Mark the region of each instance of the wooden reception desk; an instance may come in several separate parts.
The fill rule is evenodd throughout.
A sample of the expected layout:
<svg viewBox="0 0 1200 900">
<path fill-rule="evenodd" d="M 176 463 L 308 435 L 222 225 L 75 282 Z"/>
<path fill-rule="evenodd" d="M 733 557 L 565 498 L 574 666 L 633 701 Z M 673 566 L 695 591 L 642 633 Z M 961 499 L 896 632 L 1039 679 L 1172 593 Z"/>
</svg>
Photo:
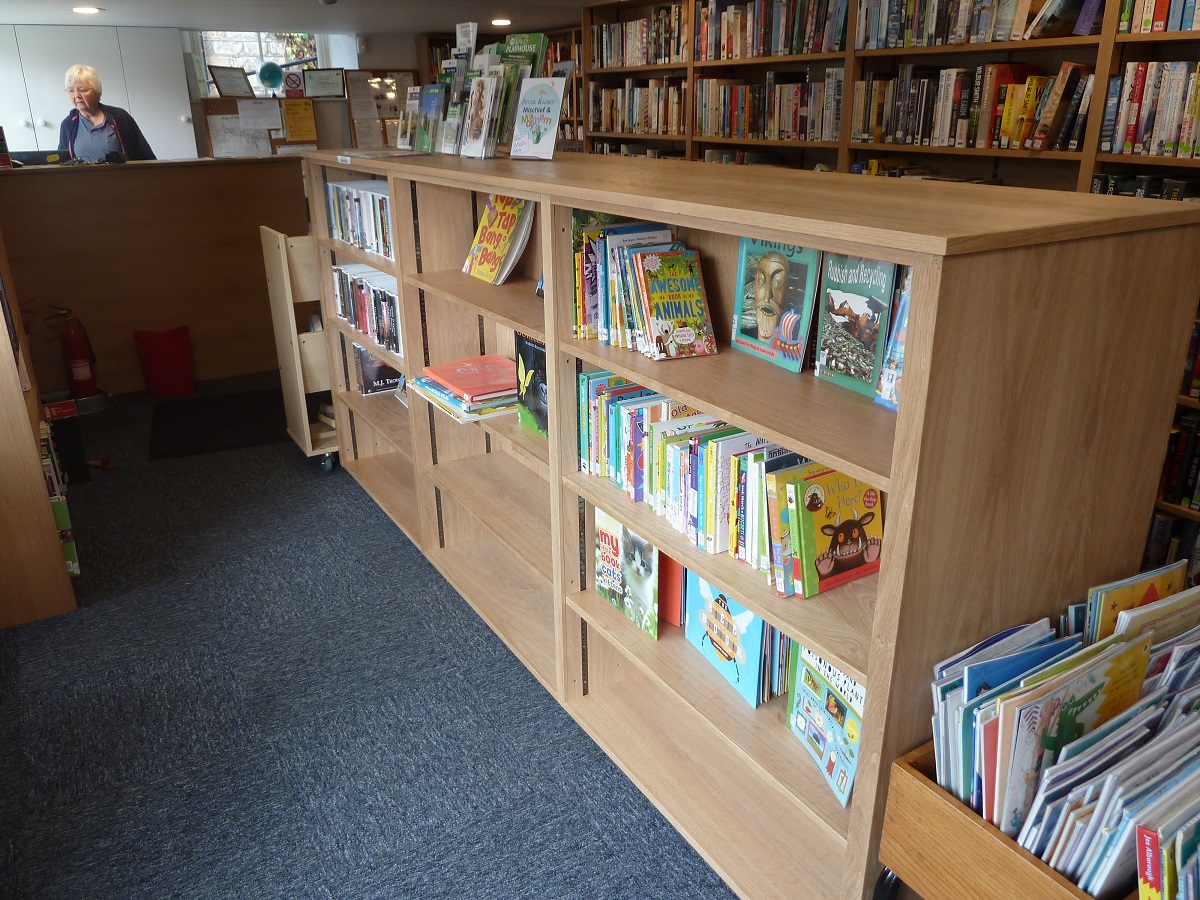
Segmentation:
<svg viewBox="0 0 1200 900">
<path fill-rule="evenodd" d="M 277 364 L 258 226 L 264 224 L 291 236 L 309 232 L 300 160 L 288 156 L 258 159 L 184 160 L 70 167 L 36 167 L 0 171 L 0 222 L 15 286 L 30 333 L 33 364 L 43 394 L 68 388 L 58 334 L 61 320 L 45 321 L 55 306 L 71 307 L 87 329 L 97 361 L 97 381 L 104 390 L 120 393 L 145 389 L 133 339 L 133 330 L 190 326 L 195 375 L 202 380 L 275 369 Z"/>
</svg>

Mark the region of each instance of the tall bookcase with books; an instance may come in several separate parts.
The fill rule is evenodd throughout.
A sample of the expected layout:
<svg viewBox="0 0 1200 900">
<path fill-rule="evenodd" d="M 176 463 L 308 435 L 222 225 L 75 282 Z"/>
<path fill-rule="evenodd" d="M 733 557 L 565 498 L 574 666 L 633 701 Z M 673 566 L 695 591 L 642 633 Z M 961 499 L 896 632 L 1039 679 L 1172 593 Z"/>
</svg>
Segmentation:
<svg viewBox="0 0 1200 900">
<path fill-rule="evenodd" d="M 410 395 L 407 452 L 355 451 L 374 466 L 346 466 L 377 499 L 386 480 L 408 483 L 416 513 L 400 522 L 439 569 L 566 709 L 741 896 L 867 897 L 874 885 L 890 763 L 929 737 L 928 671 L 933 662 L 1014 620 L 1058 612 L 1064 600 L 1137 565 L 1156 486 L 1159 448 L 1143 436 L 1166 431 L 1200 270 L 1200 211 L 1183 204 L 779 170 L 765 189 L 761 170 L 570 155 L 552 161 L 345 157 L 306 153 L 315 221 L 325 229 L 325 183 L 375 178 L 389 187 L 397 251 L 393 270 L 403 283 L 405 366 L 497 351 L 509 356 L 513 330 L 546 342 L 550 405 L 548 439 L 496 425 L 460 425 Z M 782 599 L 746 566 L 700 551 L 609 482 L 579 473 L 577 372 L 604 368 L 877 486 L 885 496 L 885 548 L 880 572 L 806 600 Z M 787 724 L 780 700 L 752 710 L 671 627 L 652 640 L 596 592 L 590 575 L 592 510 L 601 509 L 866 686 L 858 769 L 848 807 L 843 808 Z M 831 383 L 729 349 L 739 242 L 743 235 L 913 266 L 904 396 L 898 414 Z M 572 214 L 578 208 L 667 222 L 700 254 L 720 350 L 715 356 L 652 362 L 638 354 L 574 337 Z M 494 288 L 460 272 L 488 193 L 518 196 L 538 204 L 533 236 L 513 280 Z M 374 432 L 392 432 L 350 393 L 334 391 L 339 413 Z M 326 267 L 349 248 L 322 236 Z M 1133 264 L 1150 253 L 1180 261 L 1172 268 Z M 544 274 L 545 300 L 533 293 L 538 272 Z"/>
</svg>

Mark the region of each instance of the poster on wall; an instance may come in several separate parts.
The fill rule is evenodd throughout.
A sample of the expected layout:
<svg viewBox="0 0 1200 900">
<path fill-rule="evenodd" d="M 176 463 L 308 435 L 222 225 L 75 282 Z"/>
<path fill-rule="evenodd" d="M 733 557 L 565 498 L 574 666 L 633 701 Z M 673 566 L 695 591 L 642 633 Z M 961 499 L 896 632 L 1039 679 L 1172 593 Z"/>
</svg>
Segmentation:
<svg viewBox="0 0 1200 900">
<path fill-rule="evenodd" d="M 345 89 L 344 68 L 327 68 L 325 69 L 307 69 L 303 71 L 305 96 L 309 98 L 340 98 L 345 96 Z"/>
</svg>

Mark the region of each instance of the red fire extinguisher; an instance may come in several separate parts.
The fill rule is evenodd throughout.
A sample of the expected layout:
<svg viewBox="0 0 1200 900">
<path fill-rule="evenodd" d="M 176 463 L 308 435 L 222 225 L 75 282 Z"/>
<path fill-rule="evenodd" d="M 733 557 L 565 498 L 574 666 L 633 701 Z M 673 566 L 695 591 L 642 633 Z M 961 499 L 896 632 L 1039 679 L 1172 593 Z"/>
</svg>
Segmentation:
<svg viewBox="0 0 1200 900">
<path fill-rule="evenodd" d="M 62 317 L 64 321 L 61 330 L 61 338 L 65 362 L 72 389 L 72 396 L 77 400 L 95 396 L 99 394 L 94 372 L 95 357 L 86 332 L 81 322 L 69 308 L 53 307 L 55 312 L 47 321 Z"/>
</svg>

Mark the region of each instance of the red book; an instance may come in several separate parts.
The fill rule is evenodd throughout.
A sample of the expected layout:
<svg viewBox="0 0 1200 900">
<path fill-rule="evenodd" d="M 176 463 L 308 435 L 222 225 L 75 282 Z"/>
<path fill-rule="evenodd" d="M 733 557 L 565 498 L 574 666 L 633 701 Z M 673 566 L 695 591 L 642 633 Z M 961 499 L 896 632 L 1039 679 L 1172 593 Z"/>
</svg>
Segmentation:
<svg viewBox="0 0 1200 900">
<path fill-rule="evenodd" d="M 991 72 L 986 74 L 980 105 L 980 118 L 976 134 L 976 147 L 988 148 L 992 146 L 993 123 L 1002 109 L 997 111 L 997 99 L 1001 84 L 1024 83 L 1028 76 L 1037 73 L 1037 67 L 1029 64 L 1000 63 L 987 65 Z"/>
<path fill-rule="evenodd" d="M 516 363 L 500 354 L 467 358 L 443 364 L 424 366 L 424 374 L 468 402 L 476 402 L 516 394 L 517 390 Z"/>
<path fill-rule="evenodd" d="M 1129 100 L 1129 116 L 1124 137 L 1124 142 L 1120 152 L 1126 154 L 1132 153 L 1137 134 L 1140 107 L 1144 92 L 1147 67 L 1147 62 L 1139 62 L 1136 67 L 1134 78 Z"/>
<path fill-rule="evenodd" d="M 686 579 L 683 566 L 663 552 L 658 555 L 659 567 L 659 621 L 678 626 L 683 626 L 683 592 Z"/>
</svg>

